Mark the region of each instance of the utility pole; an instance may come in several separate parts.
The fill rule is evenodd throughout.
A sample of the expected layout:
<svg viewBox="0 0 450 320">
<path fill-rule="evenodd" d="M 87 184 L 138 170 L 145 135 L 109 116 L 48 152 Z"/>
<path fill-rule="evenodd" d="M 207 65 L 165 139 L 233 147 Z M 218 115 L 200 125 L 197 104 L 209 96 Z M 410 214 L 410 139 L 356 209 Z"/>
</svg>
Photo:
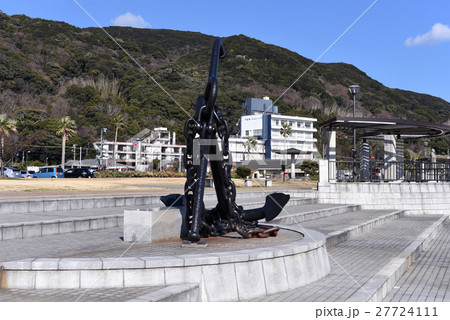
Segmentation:
<svg viewBox="0 0 450 320">
<path fill-rule="evenodd" d="M 82 165 L 82 146 L 80 146 L 80 153 L 79 164 L 80 169 Z"/>
<path fill-rule="evenodd" d="M 73 161 L 72 168 L 74 167 L 76 156 L 76 144 L 73 144 Z"/>
</svg>

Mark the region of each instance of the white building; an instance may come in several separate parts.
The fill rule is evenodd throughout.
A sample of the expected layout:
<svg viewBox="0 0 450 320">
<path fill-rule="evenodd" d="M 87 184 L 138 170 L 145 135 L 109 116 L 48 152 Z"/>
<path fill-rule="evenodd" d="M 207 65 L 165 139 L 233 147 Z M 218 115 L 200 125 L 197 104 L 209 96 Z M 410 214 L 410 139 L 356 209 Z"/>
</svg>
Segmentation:
<svg viewBox="0 0 450 320">
<path fill-rule="evenodd" d="M 176 137 L 175 133 L 169 132 L 167 128 L 161 127 L 153 130 L 145 129 L 127 141 L 125 142 L 119 142 L 115 145 L 114 141 L 99 141 L 94 143 L 94 147 L 98 150 L 100 165 L 109 168 L 124 166 L 134 167 L 139 170 L 152 169 L 153 160 L 158 159 L 161 169 L 177 167 L 180 172 L 182 166 L 183 152 L 186 146 L 176 144 Z"/>
<path fill-rule="evenodd" d="M 253 161 L 261 157 L 267 159 L 290 159 L 290 155 L 279 154 L 279 152 L 292 148 L 300 150 L 302 152 L 295 158 L 300 159 L 311 159 L 317 151 L 315 144 L 316 140 L 313 135 L 318 130 L 313 126 L 317 119 L 313 118 L 290 116 L 285 116 L 278 113 L 278 108 L 272 105 L 272 101 L 266 97 L 263 99 L 247 99 L 245 109 L 248 114 L 241 117 L 240 124 L 240 139 L 230 139 L 230 149 L 235 159 L 242 159 L 242 150 L 244 147 L 235 146 L 234 144 L 241 144 L 249 139 L 249 137 L 253 137 L 258 140 L 258 145 L 257 150 L 251 152 L 254 154 Z M 291 134 L 285 138 L 280 132 L 282 127 L 286 122 L 291 127 Z M 233 150 L 241 150 L 241 152 L 236 152 Z"/>
</svg>

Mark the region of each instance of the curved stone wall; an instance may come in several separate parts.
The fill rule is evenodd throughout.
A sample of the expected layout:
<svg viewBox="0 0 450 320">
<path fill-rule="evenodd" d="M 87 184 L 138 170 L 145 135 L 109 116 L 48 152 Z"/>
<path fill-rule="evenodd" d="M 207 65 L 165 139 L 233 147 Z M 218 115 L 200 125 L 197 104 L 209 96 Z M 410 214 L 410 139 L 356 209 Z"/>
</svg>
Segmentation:
<svg viewBox="0 0 450 320">
<path fill-rule="evenodd" d="M 321 279 L 330 272 L 330 265 L 325 245 L 325 235 L 312 230 L 300 230 L 296 227 L 282 227 L 286 229 L 304 234 L 303 239 L 286 244 L 250 250 L 228 252 L 157 257 L 109 258 L 57 258 L 51 259 L 39 258 L 5 262 L 3 266 L 1 288 L 12 288 L 42 289 L 47 288 L 96 288 L 119 287 L 154 286 L 194 283 L 200 285 L 200 300 L 209 301 L 242 301 L 265 295 L 293 289 Z"/>
</svg>

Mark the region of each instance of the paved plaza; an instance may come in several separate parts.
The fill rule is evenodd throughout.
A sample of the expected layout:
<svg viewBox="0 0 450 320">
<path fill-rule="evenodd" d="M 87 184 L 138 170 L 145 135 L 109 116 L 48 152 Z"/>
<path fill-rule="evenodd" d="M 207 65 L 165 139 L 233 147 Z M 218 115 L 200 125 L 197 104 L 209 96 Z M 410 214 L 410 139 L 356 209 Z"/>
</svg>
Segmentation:
<svg viewBox="0 0 450 320">
<path fill-rule="evenodd" d="M 397 210 L 362 210 L 360 206 L 329 204 L 320 204 L 315 201 L 298 201 L 302 204 L 287 206 L 273 223 L 294 226 L 305 232 L 312 230 L 322 233 L 326 238 L 328 258 L 331 264 L 331 272 L 323 278 L 301 287 L 294 289 L 243 300 L 248 301 L 346 301 L 365 300 L 365 288 L 396 260 L 425 234 L 430 240 L 425 249 L 383 298 L 383 301 L 450 301 L 449 275 L 450 255 L 450 222 L 441 215 L 407 215 Z M 170 260 L 175 257 L 194 256 L 207 256 L 212 254 L 232 252 L 257 252 L 266 247 L 280 248 L 302 238 L 301 234 L 288 230 L 281 230 L 277 236 L 264 239 L 241 239 L 237 233 L 208 239 L 206 248 L 182 248 L 180 240 L 163 241 L 155 243 L 129 243 L 123 241 L 123 226 L 117 226 L 95 230 L 47 235 L 36 237 L 0 241 L 0 265 L 8 261 L 32 258 L 96 258 L 109 263 L 116 258 L 149 257 L 166 257 Z M 83 289 L 28 289 L 8 288 L 0 289 L 0 301 L 175 301 L 168 298 L 176 288 L 164 286 L 138 286 L 140 287 Z M 0 227 L 23 222 L 42 223 L 49 220 L 121 215 L 127 207 L 107 207 L 85 210 L 58 210 L 47 212 L 0 214 Z M 245 205 L 263 203 L 264 194 L 259 197 L 241 200 L 239 204 Z M 132 207 L 142 209 L 162 207 L 158 204 Z M 439 224 L 439 230 L 431 234 L 428 230 Z M 186 284 L 190 288 L 184 290 L 198 289 L 198 285 Z M 371 294 L 367 288 L 367 301 Z M 207 206 L 215 205 L 212 200 Z"/>
</svg>

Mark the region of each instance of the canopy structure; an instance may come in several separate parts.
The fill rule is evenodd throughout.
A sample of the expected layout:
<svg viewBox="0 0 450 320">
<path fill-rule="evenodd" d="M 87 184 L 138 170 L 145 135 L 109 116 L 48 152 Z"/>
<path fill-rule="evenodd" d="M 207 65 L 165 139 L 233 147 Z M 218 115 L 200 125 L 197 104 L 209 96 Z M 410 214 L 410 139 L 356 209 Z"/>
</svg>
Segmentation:
<svg viewBox="0 0 450 320">
<path fill-rule="evenodd" d="M 284 150 L 276 151 L 277 154 L 290 154 L 291 156 L 291 179 L 294 180 L 295 180 L 295 155 L 311 153 L 311 151 L 303 151 L 299 149 L 294 148 L 290 148 L 286 150 Z"/>
<path fill-rule="evenodd" d="M 391 119 L 359 118 L 353 117 L 336 117 L 318 125 L 318 127 L 333 131 L 337 129 L 360 129 L 366 131 L 358 137 L 366 137 L 382 135 L 394 135 L 402 139 L 420 138 L 427 137 L 436 137 L 450 134 L 450 126 L 442 124 L 423 122 L 411 120 Z"/>
</svg>

